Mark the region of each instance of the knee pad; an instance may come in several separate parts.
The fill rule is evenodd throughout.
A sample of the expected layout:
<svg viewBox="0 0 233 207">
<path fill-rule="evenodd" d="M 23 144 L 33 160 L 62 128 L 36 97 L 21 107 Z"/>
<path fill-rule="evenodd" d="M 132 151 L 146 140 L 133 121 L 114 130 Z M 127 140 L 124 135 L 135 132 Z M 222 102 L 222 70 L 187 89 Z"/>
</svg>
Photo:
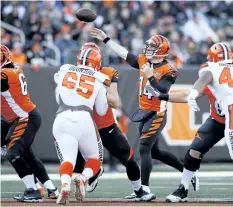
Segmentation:
<svg viewBox="0 0 233 207">
<path fill-rule="evenodd" d="M 13 150 L 8 150 L 6 155 L 8 160 L 10 163 L 14 163 L 16 160 L 21 158 L 20 154 L 16 152 L 11 151 Z"/>
<path fill-rule="evenodd" d="M 190 150 L 188 150 L 185 156 L 184 162 L 184 166 L 187 170 L 194 171 L 198 170 L 200 168 L 201 158 L 198 159 L 191 156 L 190 154 Z"/>
</svg>

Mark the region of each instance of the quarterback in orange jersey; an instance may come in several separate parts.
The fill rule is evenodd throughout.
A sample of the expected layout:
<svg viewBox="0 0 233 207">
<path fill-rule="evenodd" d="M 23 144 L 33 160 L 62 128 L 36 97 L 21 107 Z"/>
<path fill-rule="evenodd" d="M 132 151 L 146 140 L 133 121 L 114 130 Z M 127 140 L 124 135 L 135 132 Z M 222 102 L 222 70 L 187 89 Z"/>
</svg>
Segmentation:
<svg viewBox="0 0 233 207">
<path fill-rule="evenodd" d="M 121 104 L 117 89 L 118 77 L 118 72 L 114 69 L 110 67 L 101 67 L 99 71 L 104 74 L 108 76 L 111 81 L 110 87 L 107 91 L 107 98 L 109 107 L 105 116 L 100 116 L 94 111 L 92 118 L 95 122 L 104 147 L 122 163 L 126 167 L 127 175 L 131 183 L 133 189 L 136 195 L 135 201 L 149 201 L 154 199 L 154 194 L 144 191 L 141 184 L 140 171 L 139 167 L 136 161 L 132 148 L 129 143 L 127 139 L 123 134 L 115 122 L 112 110 L 110 107 L 115 108 L 119 108 Z M 89 52 L 94 48 L 100 51 L 97 45 L 93 43 L 87 43 L 82 46 L 78 55 L 78 60 L 77 64 L 80 65 L 88 64 Z M 102 166 L 97 175 L 89 179 L 86 191 L 91 192 L 96 188 L 98 181 L 98 177 L 104 172 Z M 74 172 L 82 172 L 82 162 L 84 161 L 79 153 L 77 162 Z M 101 145 L 100 141 L 98 145 Z M 104 151 L 101 148 L 100 151 Z"/>
<path fill-rule="evenodd" d="M 13 63 L 10 58 L 10 50 L 5 46 L 1 44 L 1 64 L 0 68 L 1 72 L 1 146 L 6 145 L 7 147 L 7 158 L 16 171 L 19 176 L 23 181 L 26 187 L 24 194 L 19 196 L 15 196 L 14 198 L 20 201 L 27 202 L 38 202 L 42 200 L 42 197 L 35 184 L 34 178 L 33 173 L 47 189 L 49 198 L 57 198 L 58 192 L 49 178 L 47 173 L 43 164 L 34 154 L 32 150 L 31 145 L 38 130 L 39 130 L 41 123 L 41 116 L 35 105 L 31 102 L 27 88 L 27 83 L 22 69 Z"/>
<path fill-rule="evenodd" d="M 150 192 L 149 183 L 149 179 L 152 168 L 152 158 L 157 159 L 177 169 L 182 172 L 183 168 L 183 164 L 176 156 L 169 152 L 160 149 L 158 139 L 166 123 L 166 108 L 167 102 L 160 100 L 148 91 L 146 90 L 146 86 L 150 84 L 155 85 L 160 92 L 167 93 L 172 85 L 175 81 L 178 74 L 177 70 L 172 66 L 169 63 L 166 59 L 170 49 L 170 42 L 163 36 L 159 35 L 155 35 L 146 41 L 145 47 L 140 55 L 137 56 L 132 54 L 126 49 L 113 41 L 100 29 L 95 28 L 91 30 L 91 36 L 102 41 L 117 54 L 133 67 L 140 70 L 139 85 L 139 109 L 132 115 L 131 120 L 135 122 L 140 122 L 139 128 L 140 132 L 140 146 L 141 168 L 142 183 L 147 191 Z M 153 73 L 151 77 L 146 77 L 142 70 L 148 63 L 153 69 Z M 125 198 L 132 198 L 135 196 L 133 195 Z"/>
<path fill-rule="evenodd" d="M 189 147 L 189 149 L 186 154 L 184 160 L 184 168 L 181 183 L 178 189 L 177 189 L 165 199 L 169 202 L 186 202 L 187 200 L 189 184 L 191 180 L 194 173 L 200 168 L 200 164 L 203 157 L 212 147 L 224 137 L 225 123 L 225 118 L 219 105 L 215 97 L 208 87 L 206 87 L 203 92 L 204 93 L 199 94 L 198 99 L 204 95 L 208 97 L 210 105 L 210 115 L 207 119 L 198 130 L 194 138 L 192 143 Z M 147 86 L 147 90 L 149 90 L 153 95 L 157 97 L 161 100 L 167 100 L 174 103 L 185 103 L 189 102 L 189 105 L 193 105 L 193 107 L 197 107 L 194 102 L 188 98 L 189 94 L 189 91 L 179 92 L 168 94 L 163 94 L 158 91 L 155 87 Z M 149 67 L 144 69 L 144 71 L 149 77 L 152 71 Z M 200 66 L 200 70 L 206 67 L 206 63 Z M 197 188 L 200 186 L 196 186 Z"/>
</svg>

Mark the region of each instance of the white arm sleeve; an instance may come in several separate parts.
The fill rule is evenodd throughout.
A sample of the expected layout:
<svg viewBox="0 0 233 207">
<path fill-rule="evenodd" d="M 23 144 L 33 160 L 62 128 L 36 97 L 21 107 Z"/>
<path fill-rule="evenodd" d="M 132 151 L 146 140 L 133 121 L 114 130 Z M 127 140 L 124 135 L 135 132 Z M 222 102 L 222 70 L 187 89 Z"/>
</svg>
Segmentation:
<svg viewBox="0 0 233 207">
<path fill-rule="evenodd" d="M 98 115 L 103 116 L 106 114 L 108 107 L 107 99 L 106 94 L 106 88 L 102 86 L 98 93 L 98 94 L 95 101 L 95 109 Z"/>
<path fill-rule="evenodd" d="M 59 105 L 60 103 L 59 96 L 58 87 L 58 85 L 55 90 L 55 95 L 56 101 Z"/>
<path fill-rule="evenodd" d="M 128 54 L 128 50 L 115 42 L 111 40 L 109 40 L 106 44 L 107 46 L 111 48 L 114 52 L 122 58 L 126 60 Z"/>
</svg>

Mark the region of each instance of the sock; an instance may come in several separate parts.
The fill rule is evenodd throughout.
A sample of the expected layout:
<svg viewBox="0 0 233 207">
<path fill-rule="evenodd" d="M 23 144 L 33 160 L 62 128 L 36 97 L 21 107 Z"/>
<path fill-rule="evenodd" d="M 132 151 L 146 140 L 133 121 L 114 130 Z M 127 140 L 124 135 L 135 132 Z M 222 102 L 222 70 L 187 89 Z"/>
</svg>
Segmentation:
<svg viewBox="0 0 233 207">
<path fill-rule="evenodd" d="M 73 173 L 73 164 L 69 162 L 63 162 L 60 167 L 59 169 L 59 173 L 61 178 L 61 182 L 62 184 L 67 183 L 69 186 L 71 182 L 71 178 Z"/>
<path fill-rule="evenodd" d="M 31 175 L 27 175 L 22 178 L 23 181 L 27 189 L 30 188 L 34 188 L 32 189 L 37 190 L 34 179 L 34 177 L 31 173 Z"/>
<path fill-rule="evenodd" d="M 133 189 L 134 191 L 138 191 L 140 189 L 141 185 L 141 179 L 134 181 L 130 181 Z"/>
<path fill-rule="evenodd" d="M 92 169 L 90 168 L 85 168 L 82 173 L 82 174 L 86 179 L 87 180 L 91 178 L 91 176 L 92 178 L 94 174 Z"/>
<path fill-rule="evenodd" d="M 51 180 L 47 180 L 43 185 L 44 185 L 46 189 L 50 189 L 51 190 L 55 189 L 55 187 L 52 182 Z"/>
<path fill-rule="evenodd" d="M 38 181 L 36 184 L 35 184 L 37 189 L 41 189 L 42 187 L 39 183 Z"/>
<path fill-rule="evenodd" d="M 193 171 L 188 170 L 185 168 L 184 167 L 183 171 L 181 183 L 182 184 L 184 185 L 185 189 L 188 189 L 189 188 L 189 184 L 195 172 Z"/>
<path fill-rule="evenodd" d="M 61 183 L 63 184 L 67 183 L 69 186 L 71 183 L 71 176 L 67 174 L 62 174 L 61 177 Z"/>
<path fill-rule="evenodd" d="M 98 173 L 99 169 L 100 169 L 101 163 L 99 159 L 88 159 L 86 163 L 83 171 L 82 174 L 83 175 L 85 176 L 87 180 Z"/>
</svg>

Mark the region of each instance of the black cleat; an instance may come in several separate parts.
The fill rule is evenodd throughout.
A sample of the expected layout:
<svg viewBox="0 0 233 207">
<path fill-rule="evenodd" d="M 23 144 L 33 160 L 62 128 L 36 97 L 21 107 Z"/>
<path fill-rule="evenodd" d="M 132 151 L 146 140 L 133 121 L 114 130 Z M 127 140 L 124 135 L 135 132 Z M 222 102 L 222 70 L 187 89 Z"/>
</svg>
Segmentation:
<svg viewBox="0 0 233 207">
<path fill-rule="evenodd" d="M 104 170 L 102 166 L 101 165 L 99 172 L 94 176 L 89 179 L 88 182 L 86 189 L 87 192 L 93 192 L 97 186 L 98 184 L 98 179 L 104 172 Z"/>
<path fill-rule="evenodd" d="M 26 188 L 23 195 L 14 196 L 14 200 L 15 199 L 21 202 L 25 202 L 32 203 L 40 202 L 44 201 L 42 199 L 42 197 L 39 190 L 35 190 L 32 188 L 28 188 L 27 190 Z"/>
<path fill-rule="evenodd" d="M 155 195 L 153 193 L 149 193 L 144 190 L 143 190 L 142 186 L 138 191 L 134 191 L 136 195 L 135 200 L 136 201 L 143 201 L 148 202 L 154 199 L 156 199 Z"/>
<path fill-rule="evenodd" d="M 185 190 L 184 185 L 182 184 L 180 184 L 179 188 L 174 191 L 172 191 L 174 192 L 166 197 L 166 202 L 178 203 L 179 202 L 187 202 L 188 198 L 187 199 L 188 194 L 188 190 Z"/>
<path fill-rule="evenodd" d="M 59 195 L 59 192 L 57 188 L 53 189 L 47 189 L 48 195 L 48 199 L 57 199 Z"/>
</svg>

